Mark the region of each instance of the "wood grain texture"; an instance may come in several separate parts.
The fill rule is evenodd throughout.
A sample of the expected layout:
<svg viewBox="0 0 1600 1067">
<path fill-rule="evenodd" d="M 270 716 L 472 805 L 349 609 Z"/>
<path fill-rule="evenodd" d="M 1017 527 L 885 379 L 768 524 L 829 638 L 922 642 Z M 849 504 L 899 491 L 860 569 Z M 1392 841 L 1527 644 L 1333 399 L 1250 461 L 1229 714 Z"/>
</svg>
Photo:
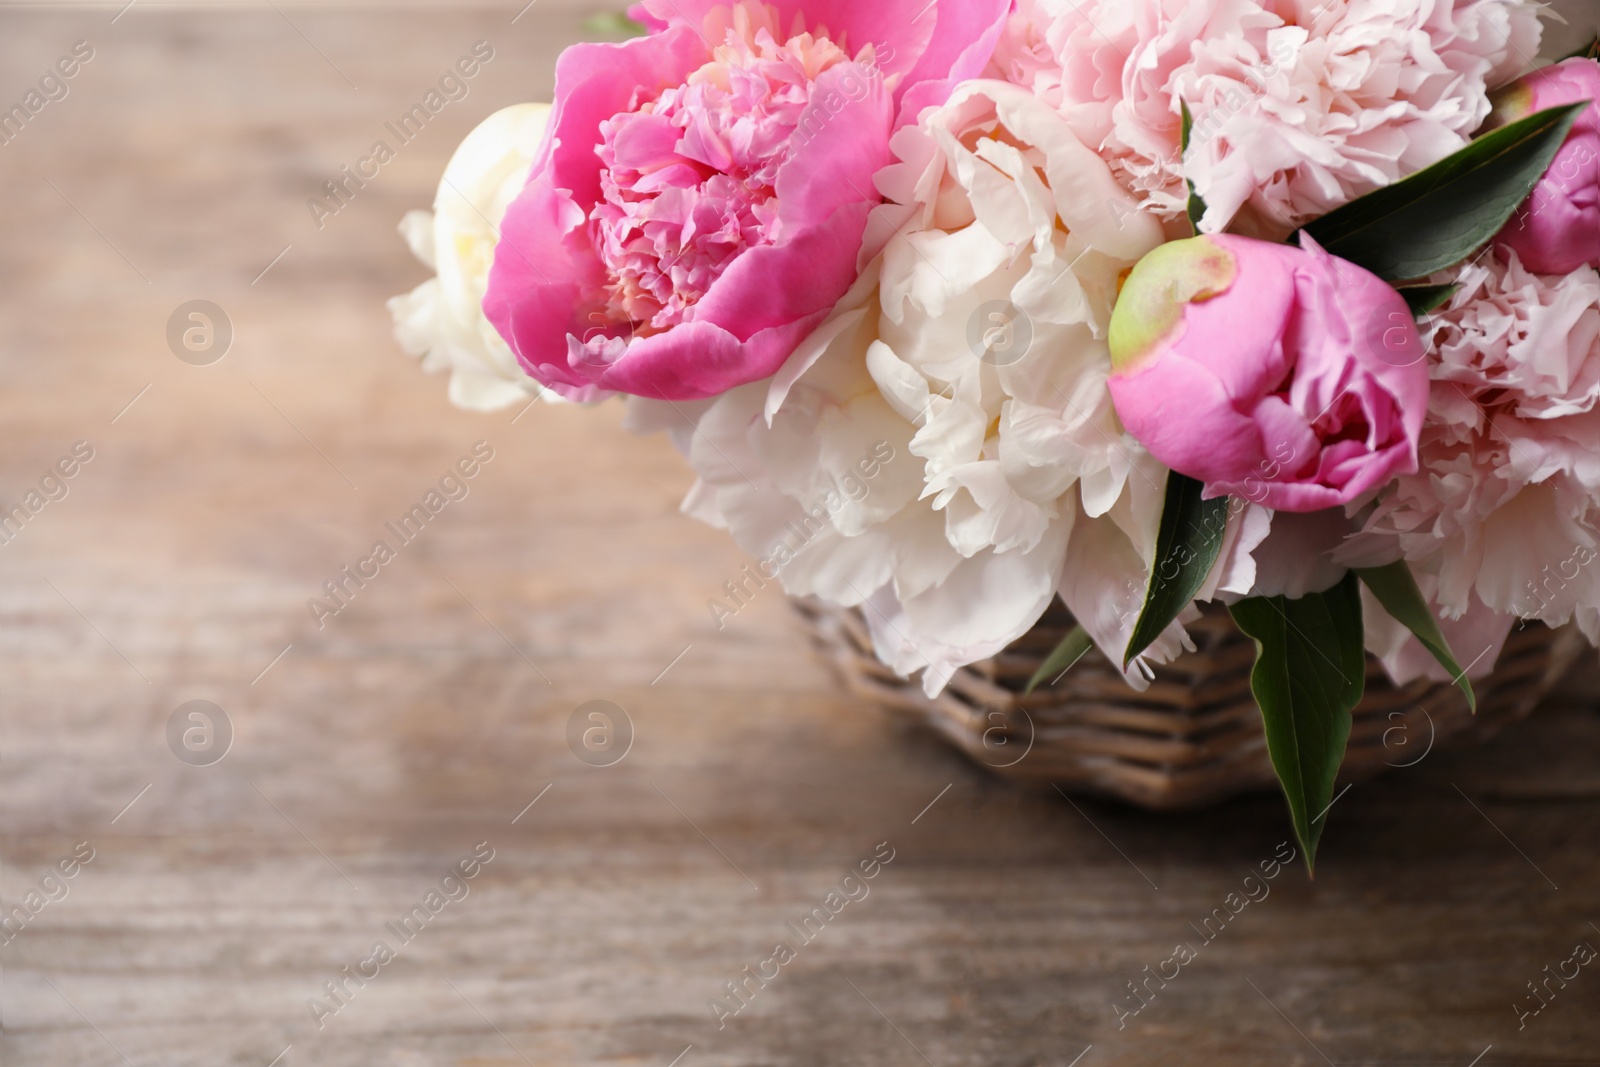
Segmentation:
<svg viewBox="0 0 1600 1067">
<path fill-rule="evenodd" d="M 80 439 L 96 456 L 0 555 L 0 895 L 15 905 L 80 841 L 96 856 L 0 950 L 6 1065 L 301 1067 L 554 1064 L 735 1065 L 1472 1064 L 1600 1064 L 1600 974 L 1583 972 L 1520 1032 L 1512 1004 L 1582 939 L 1600 946 L 1600 782 L 1593 682 L 1481 751 L 1442 754 L 1344 795 L 1332 811 L 1315 884 L 1287 869 L 1122 1030 L 1111 1006 L 1199 926 L 1289 834 L 1280 799 L 1267 794 L 1186 816 L 1156 816 L 997 782 L 930 738 L 845 699 L 770 590 L 718 633 L 704 604 L 744 562 L 724 537 L 676 514 L 690 478 L 663 441 L 629 438 L 613 409 L 465 415 L 392 344 L 383 299 L 422 280 L 394 231 L 403 211 L 425 205 L 453 144 L 490 109 L 548 92 L 555 53 L 581 31 L 572 4 L 483 8 L 167 7 L 140 2 L 113 22 L 117 7 L 0 8 L 0 101 L 16 100 L 77 39 L 91 40 L 97 55 L 17 139 L 2 147 L 0 497 L 16 499 Z M 482 77 L 320 232 L 303 203 L 476 39 L 498 50 Z M 319 631 L 305 604 L 480 439 L 496 452 L 470 491 Z M 896 859 L 720 1031 L 706 1003 L 824 900 L 843 872 L 887 840 Z M 483 840 L 495 859 L 320 1030 L 306 1005 Z M 224 306 L 237 332 L 228 357 L 202 369 L 175 360 L 163 336 L 173 308 L 198 297 Z M 565 742 L 569 715 L 592 698 L 620 703 L 637 729 L 628 758 L 605 770 L 579 763 Z M 232 750 L 211 767 L 185 766 L 167 748 L 168 716 L 190 699 L 216 701 L 234 723 Z"/>
</svg>

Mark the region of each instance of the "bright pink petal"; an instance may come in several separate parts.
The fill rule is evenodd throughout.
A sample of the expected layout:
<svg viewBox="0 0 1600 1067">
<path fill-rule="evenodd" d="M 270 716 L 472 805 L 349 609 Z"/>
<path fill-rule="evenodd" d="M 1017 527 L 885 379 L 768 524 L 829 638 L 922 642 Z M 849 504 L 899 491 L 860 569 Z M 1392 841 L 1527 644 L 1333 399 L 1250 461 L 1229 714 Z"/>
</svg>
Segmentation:
<svg viewBox="0 0 1600 1067">
<path fill-rule="evenodd" d="M 855 263 L 871 204 L 860 203 L 840 208 L 833 216 L 778 244 L 749 249 L 727 269 L 697 306 L 694 321 L 718 323 L 742 337 L 777 327 L 795 318 L 830 311 L 855 280 Z M 804 278 L 804 284 L 774 285 L 776 278 Z M 763 374 L 753 374 L 750 381 L 776 371 L 775 366 Z"/>
<path fill-rule="evenodd" d="M 832 93 L 841 102 L 838 112 L 831 112 L 825 102 L 814 103 L 811 110 L 824 113 L 814 119 L 809 112 L 793 139 L 793 154 L 779 171 L 777 186 L 781 218 L 786 229 L 830 217 L 843 206 L 880 199 L 872 177 L 893 160 L 888 138 L 891 106 L 881 81 L 868 78 L 857 64 L 844 64 L 827 71 L 818 80 L 814 100 L 827 101 Z"/>
<path fill-rule="evenodd" d="M 632 342 L 623 358 L 598 375 L 595 384 L 604 389 L 663 400 L 684 401 L 716 396 L 738 386 L 775 373 L 800 342 L 821 323 L 827 312 L 820 313 L 760 332 L 745 341 L 711 322 L 686 322 L 666 332 Z"/>
<path fill-rule="evenodd" d="M 659 34 L 618 43 L 584 43 L 565 49 L 557 61 L 554 106 L 542 155 L 534 162 L 533 176 L 548 174 L 554 186 L 570 191 L 578 204 L 592 204 L 601 197 L 600 161 L 593 149 L 601 122 L 632 109 L 636 98 L 649 99 L 672 85 L 678 85 L 710 56 L 704 39 L 686 26 L 675 26 Z"/>
<path fill-rule="evenodd" d="M 1261 462 L 1256 428 L 1249 416 L 1235 411 L 1224 385 L 1210 369 L 1169 351 L 1152 359 L 1132 373 L 1112 375 L 1109 385 L 1116 411 L 1126 429 L 1160 461 L 1189 476 L 1206 482 L 1226 478 L 1241 470 L 1254 470 Z M 1206 420 L 1193 418 L 1196 412 L 1206 412 Z"/>
<path fill-rule="evenodd" d="M 597 260 L 586 246 L 566 239 L 583 224 L 583 214 L 565 194 L 542 181 L 525 188 L 504 219 L 483 307 L 487 318 L 506 339 L 530 373 L 547 385 L 585 386 L 588 381 L 567 372 L 567 333 L 585 329 L 573 320 L 584 291 L 602 281 Z"/>
<path fill-rule="evenodd" d="M 898 125 L 914 124 L 925 108 L 943 104 L 958 83 L 981 76 L 987 66 L 1006 23 L 1011 0 L 973 0 L 969 3 L 943 4 L 933 38 L 906 80 Z"/>
</svg>

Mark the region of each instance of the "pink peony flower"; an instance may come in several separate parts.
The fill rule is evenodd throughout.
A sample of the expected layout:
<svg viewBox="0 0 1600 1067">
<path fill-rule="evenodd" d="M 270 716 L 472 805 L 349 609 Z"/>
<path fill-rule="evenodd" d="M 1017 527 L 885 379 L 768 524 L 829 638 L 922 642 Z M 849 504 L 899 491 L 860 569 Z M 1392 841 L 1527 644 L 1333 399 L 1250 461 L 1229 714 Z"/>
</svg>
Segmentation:
<svg viewBox="0 0 1600 1067">
<path fill-rule="evenodd" d="M 1209 207 L 1202 229 L 1282 237 L 1301 224 L 1463 148 L 1490 112 L 1487 91 L 1515 78 L 1539 50 L 1539 5 L 1525 0 L 1019 0 L 996 51 L 991 74 L 1023 85 L 1059 109 L 1081 139 L 1107 158 L 1120 182 L 1168 220 L 1182 219 L 1187 193 L 1183 176 L 1193 179 Z M 1181 102 L 1187 102 L 1196 121 L 1187 159 L 1181 159 Z"/>
<path fill-rule="evenodd" d="M 1509 264 L 1487 256 L 1437 280 L 1461 282 L 1462 290 L 1432 318 L 1432 396 L 1419 447 L 1419 470 L 1401 476 L 1383 496 L 1348 551 L 1370 553 L 1375 544 L 1394 543 L 1417 572 L 1437 577 L 1437 603 L 1448 618 L 1460 618 L 1479 609 L 1562 625 L 1577 616 L 1592 638 L 1600 637 L 1600 618 L 1583 608 L 1600 603 L 1600 535 L 1594 524 L 1600 520 L 1600 272 L 1586 266 L 1563 277 L 1532 274 L 1512 255 Z"/>
<path fill-rule="evenodd" d="M 1434 612 L 1445 640 L 1469 679 L 1477 680 L 1491 675 L 1505 642 L 1517 620 L 1514 614 L 1493 612 L 1474 596 L 1468 609 L 1457 618 L 1440 613 L 1433 598 L 1438 580 L 1429 573 L 1416 574 L 1420 591 Z M 1368 589 L 1362 588 L 1365 644 L 1367 648 L 1382 661 L 1391 680 L 1399 687 L 1422 677 L 1435 682 L 1452 683 L 1456 680 L 1405 626 L 1394 619 L 1378 602 Z"/>
<path fill-rule="evenodd" d="M 1412 316 L 1401 296 L 1374 275 L 1324 252 L 1311 241 L 1299 248 L 1230 235 L 1214 235 L 1169 243 L 1139 262 L 1123 289 L 1111 324 L 1112 396 L 1123 424 L 1159 461 L 1206 484 L 1207 496 L 1232 494 L 1276 510 L 1308 512 L 1351 503 L 1416 467 L 1416 445 L 1428 400 L 1428 370 Z"/>
<path fill-rule="evenodd" d="M 592 399 L 612 390 L 672 400 L 709 397 L 773 374 L 855 281 L 868 214 L 880 200 L 872 176 L 891 159 L 888 142 L 897 120 L 947 96 L 951 85 L 983 69 L 1004 16 L 1007 1 L 851 0 L 646 0 L 642 12 L 666 24 L 659 32 L 620 44 L 582 44 L 567 50 L 557 65 L 556 113 L 527 187 L 506 214 L 484 310 L 534 378 L 572 399 Z"/>
<path fill-rule="evenodd" d="M 1571 134 L 1528 200 L 1497 237 L 1496 249 L 1504 259 L 1513 251 L 1527 269 L 1546 274 L 1567 274 L 1584 266 L 1600 266 L 1600 103 L 1594 103 L 1577 117 Z M 1600 101 L 1600 62 L 1579 57 L 1538 71 L 1507 89 L 1496 115 L 1507 123 L 1553 107 L 1585 101 Z"/>
</svg>

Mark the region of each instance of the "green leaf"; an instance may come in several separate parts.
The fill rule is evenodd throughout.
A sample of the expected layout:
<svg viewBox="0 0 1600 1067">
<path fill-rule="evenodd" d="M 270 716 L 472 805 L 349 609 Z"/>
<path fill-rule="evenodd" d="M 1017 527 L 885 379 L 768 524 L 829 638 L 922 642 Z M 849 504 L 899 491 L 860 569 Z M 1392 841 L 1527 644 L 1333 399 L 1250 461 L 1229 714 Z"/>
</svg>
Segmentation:
<svg viewBox="0 0 1600 1067">
<path fill-rule="evenodd" d="M 1409 567 L 1403 560 L 1381 568 L 1356 570 L 1356 572 L 1390 616 L 1406 627 L 1446 670 L 1465 695 L 1472 713 L 1476 711 L 1475 693 L 1464 669 L 1460 666 L 1439 627 L 1437 619 L 1420 591 Z"/>
<path fill-rule="evenodd" d="M 1391 282 L 1422 278 L 1464 260 L 1498 233 L 1521 204 L 1525 202 L 1566 139 L 1577 115 L 1590 104 L 1586 102 L 1545 110 L 1484 135 L 1446 159 L 1400 181 L 1370 193 L 1307 225 L 1304 229 L 1331 254 L 1353 262 Z"/>
<path fill-rule="evenodd" d="M 1199 195 L 1193 182 L 1186 179 L 1189 195 L 1186 211 L 1193 232 L 1197 237 L 1200 233 L 1199 225 L 1207 209 L 1205 202 Z M 1192 114 L 1186 102 L 1180 101 L 1182 116 L 1181 150 L 1185 158 L 1190 145 L 1193 124 Z"/>
<path fill-rule="evenodd" d="M 1253 694 L 1262 713 L 1270 758 L 1286 795 L 1296 834 L 1304 849 L 1309 872 L 1314 872 L 1315 852 L 1333 796 L 1334 785 L 1352 727 L 1352 711 L 1361 698 L 1366 677 L 1359 583 L 1352 572 L 1335 588 L 1292 601 L 1282 596 L 1245 599 L 1231 608 L 1236 624 L 1256 642 L 1257 658 L 1251 679 Z"/>
<path fill-rule="evenodd" d="M 1441 285 L 1420 285 L 1399 287 L 1397 291 L 1406 301 L 1415 318 L 1421 319 L 1446 304 L 1462 288 L 1459 283 Z"/>
<path fill-rule="evenodd" d="M 1093 648 L 1093 643 L 1086 631 L 1080 626 L 1076 626 L 1061 642 L 1030 679 L 1024 691 L 1024 695 L 1030 694 L 1040 685 L 1048 680 L 1053 684 L 1055 679 L 1068 670 Z"/>
<path fill-rule="evenodd" d="M 1219 555 L 1228 518 L 1229 497 L 1202 500 L 1203 484 L 1173 471 L 1168 477 L 1154 563 L 1145 602 L 1125 654 L 1123 667 L 1148 648 L 1193 600 L 1207 578 Z"/>
</svg>

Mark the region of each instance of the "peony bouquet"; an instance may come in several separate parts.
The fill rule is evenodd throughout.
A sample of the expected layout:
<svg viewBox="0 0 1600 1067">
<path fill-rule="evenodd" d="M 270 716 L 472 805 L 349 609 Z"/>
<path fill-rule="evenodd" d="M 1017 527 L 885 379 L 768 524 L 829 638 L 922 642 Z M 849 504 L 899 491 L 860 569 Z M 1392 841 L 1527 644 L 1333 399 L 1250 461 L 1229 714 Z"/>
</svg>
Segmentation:
<svg viewBox="0 0 1600 1067">
<path fill-rule="evenodd" d="M 1370 650 L 1398 682 L 1429 675 L 1470 690 L 1522 619 L 1600 633 L 1600 138 L 1600 66 L 1593 49 L 1540 68 L 1544 4 L 1518 0 L 649 0 L 630 11 L 638 37 L 570 47 L 558 62 L 553 105 L 522 104 L 489 117 L 450 160 L 433 213 L 412 213 L 401 229 L 437 277 L 392 304 L 401 342 L 429 367 L 450 368 L 452 400 L 482 411 L 537 398 L 586 404 L 624 397 L 635 429 L 666 432 L 700 477 L 683 510 L 731 533 L 762 577 L 795 594 L 862 611 L 881 661 L 936 695 L 960 668 L 994 655 L 1031 630 L 1058 596 L 1080 626 L 1062 652 L 1098 645 L 1137 690 L 1186 647 L 1201 602 L 1222 601 L 1258 648 L 1253 684 L 1274 762 L 1309 854 L 1332 790 Z"/>
</svg>

